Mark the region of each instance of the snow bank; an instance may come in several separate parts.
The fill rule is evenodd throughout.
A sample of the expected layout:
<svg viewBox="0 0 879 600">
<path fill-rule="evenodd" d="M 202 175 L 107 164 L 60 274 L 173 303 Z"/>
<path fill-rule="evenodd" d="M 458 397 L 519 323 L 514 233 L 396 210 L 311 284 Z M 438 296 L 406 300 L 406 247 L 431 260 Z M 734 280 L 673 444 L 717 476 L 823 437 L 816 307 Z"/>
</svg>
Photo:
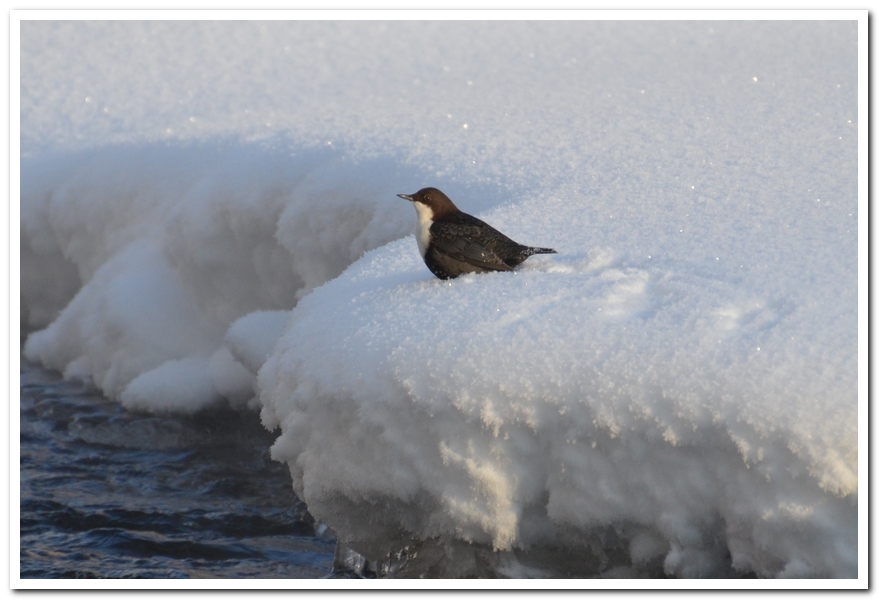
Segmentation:
<svg viewBox="0 0 879 600">
<path fill-rule="evenodd" d="M 840 340 L 839 330 L 821 327 L 838 312 L 807 304 L 797 293 L 780 298 L 762 297 L 715 276 L 691 272 L 687 265 L 621 256 L 601 247 L 584 250 L 574 206 L 565 215 L 574 227 L 552 239 L 527 240 L 558 247 L 559 257 L 533 257 L 516 273 L 466 276 L 447 283 L 431 278 L 408 239 L 373 252 L 298 304 L 278 349 L 259 374 L 264 424 L 283 430 L 272 456 L 290 463 L 295 489 L 316 516 L 334 525 L 357 548 L 374 557 L 393 548 L 376 548 L 376 539 L 390 544 L 403 529 L 419 537 L 460 539 L 506 551 L 559 544 L 559 530 L 582 532 L 574 547 L 593 530 L 613 523 L 630 531 L 630 558 L 636 565 L 663 556 L 665 572 L 686 577 L 728 574 L 728 567 L 765 576 L 855 576 L 857 567 L 857 389 L 853 339 Z M 547 203 L 535 202 L 531 212 L 521 206 L 516 220 L 523 232 Z M 367 508 L 353 521 L 351 504 Z"/>
<path fill-rule="evenodd" d="M 383 176 L 396 170 L 379 161 L 354 162 L 331 151 L 314 151 L 297 157 L 258 145 L 229 144 L 168 146 L 163 144 L 87 151 L 22 161 L 22 323 L 33 327 L 48 326 L 28 337 L 24 355 L 64 372 L 66 376 L 92 379 L 107 395 L 139 409 L 194 411 L 224 396 L 237 405 L 253 397 L 252 377 L 270 352 L 281 328 L 277 318 L 255 335 L 260 356 L 243 350 L 243 336 L 230 329 L 229 349 L 223 341 L 227 330 L 239 317 L 268 310 L 289 310 L 304 293 L 334 276 L 369 249 L 405 234 L 410 224 L 387 198 L 393 189 Z M 183 365 L 202 384 L 174 399 L 161 378 Z M 250 383 L 218 366 L 225 364 L 234 371 L 248 366 Z M 208 361 L 220 349 L 230 352 Z M 148 381 L 159 385 L 153 395 Z"/>
<path fill-rule="evenodd" d="M 195 412 L 222 403 L 262 408 L 263 423 L 279 432 L 273 455 L 289 464 L 297 494 L 356 551 L 412 574 L 767 576 L 853 577 L 858 575 L 858 197 L 857 22 L 51 22 L 22 23 L 21 322 L 32 328 L 24 354 L 72 377 L 91 378 L 108 394 L 136 410 Z M 437 185 L 461 206 L 523 243 L 555 247 L 559 255 L 532 257 L 517 272 L 435 281 L 421 262 L 411 236 L 414 211 L 395 195 Z"/>
</svg>

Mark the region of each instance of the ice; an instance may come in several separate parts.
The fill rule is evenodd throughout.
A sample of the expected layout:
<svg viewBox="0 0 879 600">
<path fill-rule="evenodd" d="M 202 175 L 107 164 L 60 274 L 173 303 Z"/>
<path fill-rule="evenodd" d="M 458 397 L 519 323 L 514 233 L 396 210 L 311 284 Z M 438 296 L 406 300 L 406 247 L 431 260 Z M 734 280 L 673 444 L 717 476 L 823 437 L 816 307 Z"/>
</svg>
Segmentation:
<svg viewBox="0 0 879 600">
<path fill-rule="evenodd" d="M 271 455 L 289 466 L 294 488 L 314 516 L 334 529 L 350 562 L 388 576 L 864 577 L 859 557 L 858 352 L 858 22 L 850 21 L 339 22 L 27 21 L 21 25 L 21 320 L 30 332 L 23 354 L 73 377 L 87 379 L 134 411 L 197 413 L 223 406 L 255 411 L 278 436 Z M 556 248 L 558 255 L 533 256 L 515 271 L 436 280 L 422 263 L 413 235 L 413 206 L 395 195 L 438 186 L 459 206 L 524 244 Z"/>
</svg>

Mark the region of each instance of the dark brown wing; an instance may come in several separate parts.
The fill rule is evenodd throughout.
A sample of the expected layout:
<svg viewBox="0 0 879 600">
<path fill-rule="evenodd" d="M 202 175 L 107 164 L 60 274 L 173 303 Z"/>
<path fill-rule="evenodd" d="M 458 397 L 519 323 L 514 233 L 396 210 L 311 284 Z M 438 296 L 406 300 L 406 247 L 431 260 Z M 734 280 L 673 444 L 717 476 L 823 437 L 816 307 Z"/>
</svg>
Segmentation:
<svg viewBox="0 0 879 600">
<path fill-rule="evenodd" d="M 439 221 L 433 223 L 430 228 L 431 238 L 431 246 L 438 252 L 456 260 L 485 269 L 497 271 L 510 271 L 511 267 L 504 262 L 497 254 L 483 244 L 479 239 L 480 227 L 458 223 L 448 223 Z"/>
</svg>

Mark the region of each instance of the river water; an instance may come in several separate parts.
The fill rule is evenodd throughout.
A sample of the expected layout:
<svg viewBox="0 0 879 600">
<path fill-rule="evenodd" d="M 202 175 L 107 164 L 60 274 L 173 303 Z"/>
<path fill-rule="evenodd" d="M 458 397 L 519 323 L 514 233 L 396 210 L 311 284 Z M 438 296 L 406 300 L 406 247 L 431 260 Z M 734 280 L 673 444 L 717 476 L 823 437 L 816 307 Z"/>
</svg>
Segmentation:
<svg viewBox="0 0 879 600">
<path fill-rule="evenodd" d="M 286 467 L 270 459 L 269 448 L 275 436 L 262 427 L 257 413 L 228 411 L 184 417 L 136 414 L 103 397 L 97 390 L 81 383 L 63 380 L 60 375 L 22 360 L 20 391 L 20 577 L 27 578 L 310 578 L 332 576 L 335 541 L 316 533 L 314 521 L 294 494 Z"/>
</svg>

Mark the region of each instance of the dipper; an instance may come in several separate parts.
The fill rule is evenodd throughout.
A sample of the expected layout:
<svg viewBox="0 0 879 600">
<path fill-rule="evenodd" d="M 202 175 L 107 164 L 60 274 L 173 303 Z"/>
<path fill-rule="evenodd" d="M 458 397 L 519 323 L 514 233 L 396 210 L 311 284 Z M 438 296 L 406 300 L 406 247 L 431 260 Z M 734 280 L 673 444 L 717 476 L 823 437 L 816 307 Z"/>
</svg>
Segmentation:
<svg viewBox="0 0 879 600">
<path fill-rule="evenodd" d="M 531 255 L 557 253 L 553 249 L 524 246 L 514 241 L 479 219 L 460 211 L 446 195 L 436 188 L 427 187 L 411 195 L 397 194 L 402 198 L 412 202 L 417 212 L 416 239 L 419 250 L 426 265 L 435 276 L 441 279 L 451 279 L 463 274 L 473 272 L 510 271 Z"/>
</svg>

